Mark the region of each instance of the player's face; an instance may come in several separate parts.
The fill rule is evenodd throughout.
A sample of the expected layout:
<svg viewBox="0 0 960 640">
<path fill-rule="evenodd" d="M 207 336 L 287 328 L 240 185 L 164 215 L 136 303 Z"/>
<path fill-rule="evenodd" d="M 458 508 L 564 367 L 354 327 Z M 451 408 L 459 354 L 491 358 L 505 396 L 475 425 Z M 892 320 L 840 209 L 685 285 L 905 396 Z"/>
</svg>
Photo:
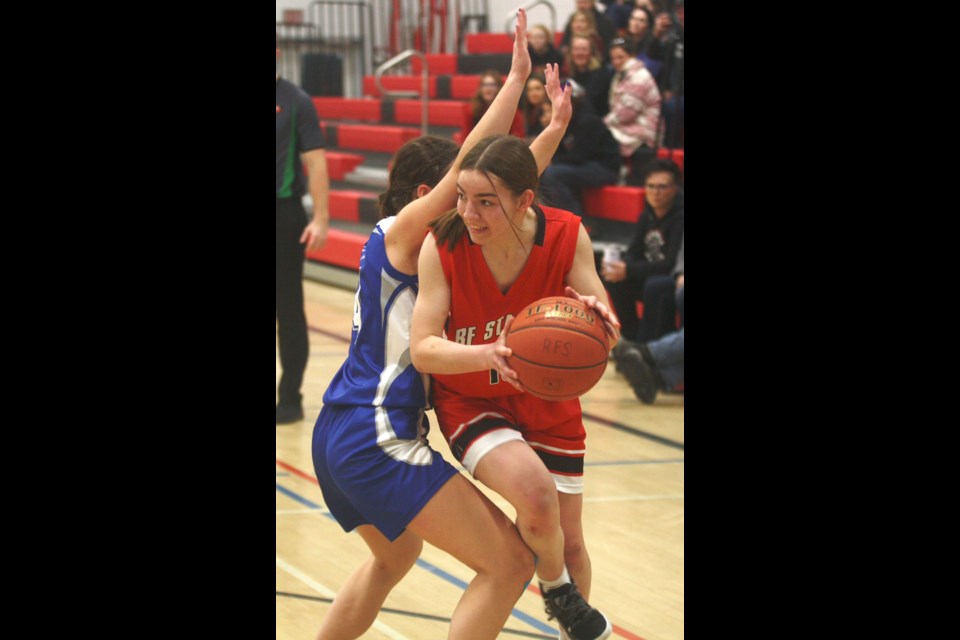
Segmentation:
<svg viewBox="0 0 960 640">
<path fill-rule="evenodd" d="M 492 184 L 483 173 L 475 170 L 464 170 L 459 173 L 457 209 L 466 226 L 471 239 L 475 244 L 482 244 L 509 231 L 510 224 L 505 215 L 505 210 L 509 215 L 523 214 L 517 211 L 517 201 L 495 176 L 491 176 Z"/>
</svg>

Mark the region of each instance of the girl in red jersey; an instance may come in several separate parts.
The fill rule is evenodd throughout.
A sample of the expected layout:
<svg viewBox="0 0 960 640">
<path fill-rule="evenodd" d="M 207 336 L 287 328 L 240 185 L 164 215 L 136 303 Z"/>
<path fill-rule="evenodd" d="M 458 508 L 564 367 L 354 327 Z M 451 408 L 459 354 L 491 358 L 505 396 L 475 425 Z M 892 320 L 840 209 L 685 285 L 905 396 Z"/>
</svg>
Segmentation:
<svg viewBox="0 0 960 640">
<path fill-rule="evenodd" d="M 619 338 L 619 320 L 600 300 L 607 296 L 595 268 L 593 246 L 577 215 L 534 203 L 538 179 L 537 165 L 528 148 L 512 136 L 493 136 L 480 141 L 460 164 L 457 207 L 432 223 L 419 257 L 420 288 L 411 325 L 411 359 L 419 371 L 434 374 L 433 402 L 439 425 L 454 454 L 473 476 L 507 499 L 517 510 L 516 524 L 524 541 L 538 557 L 537 573 L 550 617 L 559 619 L 562 638 L 594 640 L 608 637 L 613 627 L 603 614 L 586 604 L 591 582 L 591 569 L 581 525 L 585 433 L 579 399 L 563 402 L 545 401 L 521 392 L 516 374 L 504 359 L 512 353 L 503 342 L 513 316 L 530 303 L 545 296 L 564 295 L 582 300 L 603 318 L 612 344 Z"/>
</svg>

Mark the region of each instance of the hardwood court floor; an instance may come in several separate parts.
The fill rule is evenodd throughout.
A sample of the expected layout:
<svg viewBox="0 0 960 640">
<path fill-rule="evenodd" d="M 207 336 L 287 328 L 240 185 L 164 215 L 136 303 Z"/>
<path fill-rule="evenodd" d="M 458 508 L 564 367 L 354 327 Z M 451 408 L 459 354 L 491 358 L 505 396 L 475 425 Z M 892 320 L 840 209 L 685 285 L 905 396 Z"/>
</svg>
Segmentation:
<svg viewBox="0 0 960 640">
<path fill-rule="evenodd" d="M 587 439 L 583 525 L 593 568 L 592 604 L 602 610 L 615 625 L 611 640 L 682 640 L 684 633 L 684 396 L 660 394 L 654 406 L 640 403 L 611 363 L 599 384 L 582 399 Z M 324 510 L 322 495 L 314 477 L 310 447 L 312 429 L 327 384 L 346 356 L 352 317 L 354 292 L 305 280 L 311 353 L 304 385 L 304 422 L 276 427 L 276 640 L 312 640 L 339 586 L 369 554 L 359 535 L 345 533 Z M 372 640 L 441 640 L 447 637 L 449 617 L 473 572 L 450 556 L 425 543 L 421 558 L 387 599 L 375 625 L 362 637 Z M 519 600 L 500 638 L 557 638 L 553 623 L 548 624 L 540 596 L 532 584 Z M 459 468 L 440 435 L 431 411 L 431 445 Z M 512 507 L 496 494 L 478 485 L 509 517 L 516 515 Z"/>
</svg>

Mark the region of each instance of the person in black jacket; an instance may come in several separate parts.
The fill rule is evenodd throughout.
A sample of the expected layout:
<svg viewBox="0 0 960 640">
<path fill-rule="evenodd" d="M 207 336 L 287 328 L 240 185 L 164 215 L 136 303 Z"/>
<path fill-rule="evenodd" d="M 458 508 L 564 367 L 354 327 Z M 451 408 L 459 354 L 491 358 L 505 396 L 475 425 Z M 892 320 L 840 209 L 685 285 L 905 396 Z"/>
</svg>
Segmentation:
<svg viewBox="0 0 960 640">
<path fill-rule="evenodd" d="M 545 204 L 570 211 L 583 217 L 582 194 L 582 188 L 617 184 L 620 166 L 620 149 L 619 144 L 585 98 L 584 88 L 572 80 L 567 80 L 572 86 L 572 98 L 573 113 L 565 135 L 550 164 L 541 176 L 541 192 Z M 550 106 L 544 104 L 544 115 Z"/>
<path fill-rule="evenodd" d="M 683 239 L 684 218 L 683 201 L 680 192 L 680 169 L 671 159 L 656 159 L 648 165 L 644 186 L 646 202 L 637 224 L 635 236 L 623 259 L 604 263 L 601 275 L 621 323 L 621 335 L 629 341 L 646 340 L 638 335 L 640 325 L 636 310 L 636 302 L 644 299 L 646 285 L 660 281 L 654 276 L 669 276 L 676 263 Z"/>
</svg>

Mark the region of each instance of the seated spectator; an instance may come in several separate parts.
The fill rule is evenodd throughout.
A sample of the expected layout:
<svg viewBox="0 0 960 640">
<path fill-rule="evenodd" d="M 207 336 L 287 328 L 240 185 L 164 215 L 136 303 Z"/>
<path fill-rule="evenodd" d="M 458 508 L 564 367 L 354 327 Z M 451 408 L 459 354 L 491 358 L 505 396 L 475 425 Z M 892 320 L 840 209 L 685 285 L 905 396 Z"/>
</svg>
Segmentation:
<svg viewBox="0 0 960 640">
<path fill-rule="evenodd" d="M 567 210 L 583 217 L 582 196 L 583 187 L 594 187 L 616 184 L 620 162 L 619 145 L 585 97 L 584 89 L 574 81 L 568 80 L 572 87 L 572 98 L 573 114 L 563 139 L 554 155 L 551 163 L 542 174 L 541 190 L 545 204 Z"/>
<path fill-rule="evenodd" d="M 656 140 L 660 117 L 661 97 L 654 78 L 639 59 L 635 58 L 631 46 L 624 38 L 614 39 L 610 50 L 612 63 L 615 71 L 609 94 L 610 111 L 604 118 L 604 122 L 620 144 L 624 165 L 635 171 L 649 163 L 655 156 Z"/>
<path fill-rule="evenodd" d="M 520 110 L 522 115 L 526 138 L 530 142 L 543 131 L 545 125 L 541 123 L 543 108 L 548 99 L 545 87 L 546 81 L 543 74 L 534 72 L 527 80 Z M 549 117 L 546 122 L 549 123 Z"/>
<path fill-rule="evenodd" d="M 636 339 L 640 342 L 649 342 L 677 329 L 676 318 L 679 309 L 682 327 L 683 294 L 683 259 L 684 243 L 681 235 L 680 249 L 675 266 L 671 273 L 662 275 L 653 275 L 647 278 L 643 290 L 643 314 L 639 321 L 639 327 Z"/>
<path fill-rule="evenodd" d="M 615 36 L 615 28 L 610 19 L 598 10 L 593 0 L 575 0 L 576 11 L 583 11 L 588 12 L 592 15 L 594 24 L 601 41 L 597 48 L 598 55 L 602 57 L 602 62 L 608 62 L 605 58 L 610 43 Z M 572 48 L 572 38 L 573 34 L 571 25 L 573 18 L 573 14 L 566 24 L 561 44 L 561 52 L 565 53 Z"/>
<path fill-rule="evenodd" d="M 628 340 L 638 341 L 639 321 L 636 311 L 636 303 L 643 300 L 644 289 L 647 279 L 652 276 L 669 274 L 676 264 L 683 235 L 683 201 L 679 188 L 680 169 L 672 160 L 658 159 L 649 164 L 645 179 L 646 199 L 643 211 L 638 221 L 635 235 L 622 260 L 604 263 L 601 275 L 621 323 L 621 335 Z"/>
<path fill-rule="evenodd" d="M 601 117 L 605 116 L 609 110 L 609 90 L 613 74 L 613 68 L 603 64 L 589 37 L 574 36 L 571 41 L 570 51 L 565 57 L 564 67 L 561 72 L 562 77 L 573 79 L 578 84 L 584 88 L 587 100 L 593 107 L 596 114 Z"/>
<path fill-rule="evenodd" d="M 684 327 L 679 330 L 668 334 L 652 342 L 642 343 L 626 349 L 620 359 L 620 368 L 631 385 L 637 398 L 645 404 L 651 404 L 655 401 L 658 390 L 667 392 L 671 391 L 684 382 Z"/>
<path fill-rule="evenodd" d="M 557 64 L 559 68 L 564 61 L 561 53 L 554 45 L 554 36 L 544 24 L 538 24 L 528 31 L 528 49 L 531 60 L 532 73 L 538 73 L 542 75 L 547 64 Z"/>
<path fill-rule="evenodd" d="M 503 78 L 498 70 L 488 70 L 482 74 L 478 88 L 473 97 L 463 107 L 463 134 L 464 140 L 484 115 L 503 86 Z M 509 133 L 520 138 L 524 138 L 524 127 L 521 113 L 518 109 L 510 129 Z"/>
<path fill-rule="evenodd" d="M 625 39 L 631 44 L 637 56 L 644 64 L 653 76 L 657 78 L 663 65 L 663 61 L 652 58 L 648 53 L 653 40 L 652 27 L 653 15 L 646 7 L 636 7 L 631 13 L 626 32 Z"/>
<path fill-rule="evenodd" d="M 592 13 L 587 11 L 576 11 L 571 17 L 570 23 L 571 33 L 571 39 L 576 36 L 582 36 L 590 39 L 594 51 L 599 52 L 604 52 L 605 48 L 609 46 L 599 35 Z M 560 52 L 565 53 L 569 52 L 569 47 L 562 47 Z M 601 59 L 604 64 L 609 61 L 605 57 Z"/>
<path fill-rule="evenodd" d="M 633 0 L 614 0 L 607 3 L 604 13 L 613 23 L 615 31 L 615 37 L 625 37 L 628 26 L 628 22 L 635 5 Z"/>
</svg>

